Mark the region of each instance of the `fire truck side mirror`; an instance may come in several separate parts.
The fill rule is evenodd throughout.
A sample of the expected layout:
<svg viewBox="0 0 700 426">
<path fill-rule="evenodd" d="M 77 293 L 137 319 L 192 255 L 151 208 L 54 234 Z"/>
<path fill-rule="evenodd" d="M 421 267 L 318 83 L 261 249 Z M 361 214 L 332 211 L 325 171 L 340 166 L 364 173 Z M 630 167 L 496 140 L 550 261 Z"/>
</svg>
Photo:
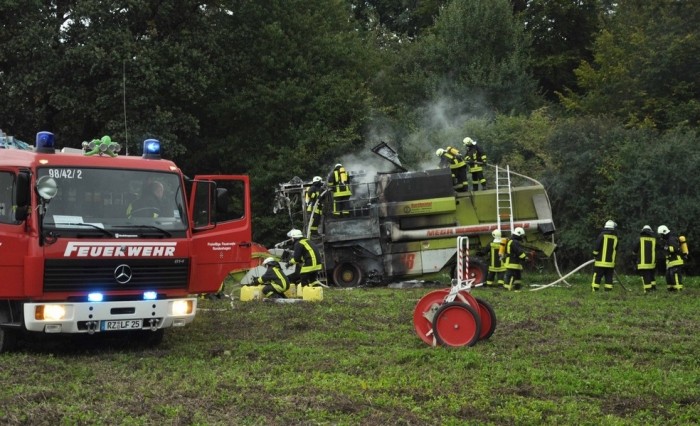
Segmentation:
<svg viewBox="0 0 700 426">
<path fill-rule="evenodd" d="M 43 200 L 48 202 L 55 197 L 58 191 L 58 187 L 56 182 L 52 177 L 44 176 L 37 180 L 37 192 L 42 199 Z"/>
<path fill-rule="evenodd" d="M 28 215 L 31 196 L 30 190 L 31 186 L 30 182 L 31 180 L 29 171 L 20 171 L 17 177 L 15 189 L 16 190 L 15 197 L 16 202 L 15 217 L 15 221 L 24 221 Z"/>
</svg>

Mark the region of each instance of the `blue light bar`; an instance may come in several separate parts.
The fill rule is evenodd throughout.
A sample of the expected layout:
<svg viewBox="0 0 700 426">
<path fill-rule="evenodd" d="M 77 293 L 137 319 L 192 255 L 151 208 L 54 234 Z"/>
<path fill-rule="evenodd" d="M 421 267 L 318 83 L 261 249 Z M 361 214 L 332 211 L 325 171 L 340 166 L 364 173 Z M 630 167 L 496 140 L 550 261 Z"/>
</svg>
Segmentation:
<svg viewBox="0 0 700 426">
<path fill-rule="evenodd" d="M 50 132 L 46 131 L 42 131 L 37 133 L 35 147 L 36 145 L 36 152 L 45 153 L 55 153 L 55 141 L 54 134 Z"/>
<path fill-rule="evenodd" d="M 156 300 L 157 298 L 157 293 L 154 291 L 146 291 L 148 292 L 144 292 L 143 297 L 144 300 Z"/>
<path fill-rule="evenodd" d="M 143 153 L 142 157 L 148 159 L 161 159 L 161 149 L 160 142 L 156 139 L 145 139 L 143 145 Z"/>
<path fill-rule="evenodd" d="M 88 295 L 88 301 L 93 302 L 102 302 L 104 298 L 102 293 L 91 293 L 89 294 Z"/>
</svg>

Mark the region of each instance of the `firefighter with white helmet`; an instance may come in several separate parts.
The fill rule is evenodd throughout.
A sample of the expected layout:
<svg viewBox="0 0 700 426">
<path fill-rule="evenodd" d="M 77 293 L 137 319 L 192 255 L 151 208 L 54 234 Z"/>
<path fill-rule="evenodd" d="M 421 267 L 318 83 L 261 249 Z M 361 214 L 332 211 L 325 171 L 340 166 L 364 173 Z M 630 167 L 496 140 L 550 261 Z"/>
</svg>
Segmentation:
<svg viewBox="0 0 700 426">
<path fill-rule="evenodd" d="M 502 232 L 498 229 L 491 231 L 493 239 L 488 248 L 489 254 L 488 270 L 486 280 L 486 286 L 504 286 L 504 280 L 503 276 L 505 271 L 505 267 L 499 255 L 502 238 Z"/>
<path fill-rule="evenodd" d="M 318 233 L 318 228 L 323 216 L 323 203 L 321 197 L 323 190 L 323 180 L 320 176 L 316 176 L 312 179 L 312 183 L 307 188 L 305 192 L 305 197 L 306 211 L 309 218 L 309 230 L 313 233 Z"/>
<path fill-rule="evenodd" d="M 443 168 L 448 167 L 450 168 L 453 182 L 453 188 L 459 192 L 466 191 L 468 188 L 467 171 L 466 163 L 461 155 L 460 155 L 458 150 L 451 147 L 446 148 L 448 149 L 438 148 L 435 155 L 440 158 L 439 167 Z"/>
<path fill-rule="evenodd" d="M 266 267 L 266 272 L 255 281 L 263 286 L 262 292 L 265 297 L 272 298 L 286 298 L 285 293 L 290 287 L 288 279 L 282 270 L 280 264 L 272 257 L 268 257 L 263 261 L 262 265 Z"/>
<path fill-rule="evenodd" d="M 289 264 L 299 266 L 300 282 L 300 286 L 319 285 L 318 276 L 319 272 L 323 269 L 323 265 L 320 252 L 317 246 L 311 241 L 304 237 L 301 231 L 297 229 L 292 229 L 289 234 L 294 241 L 294 245 L 292 257 Z"/>
<path fill-rule="evenodd" d="M 686 239 L 683 235 L 678 236 L 674 233 L 665 225 L 660 225 L 657 230 L 659 237 L 659 243 L 662 247 L 664 252 L 666 269 L 665 276 L 668 291 L 679 291 L 683 290 L 683 285 L 682 281 L 684 264 L 688 257 L 688 247 Z"/>
<path fill-rule="evenodd" d="M 478 145 L 476 140 L 466 136 L 463 140 L 466 150 L 464 158 L 468 165 L 474 191 L 477 191 L 481 186 L 481 189 L 485 189 L 486 183 L 486 179 L 483 172 L 483 168 L 487 161 L 487 157 L 481 146 Z"/>
<path fill-rule="evenodd" d="M 352 195 L 352 191 L 349 179 L 349 174 L 341 163 L 337 163 L 328 176 L 327 182 L 333 197 L 333 216 L 350 216 L 350 199 Z"/>
<path fill-rule="evenodd" d="M 652 229 L 649 225 L 644 225 L 640 232 L 639 241 L 637 246 L 633 253 L 636 259 L 637 270 L 642 280 L 644 292 L 656 291 L 655 271 L 656 267 L 656 247 L 657 239 Z"/>
<path fill-rule="evenodd" d="M 523 264 L 527 257 L 526 253 L 522 247 L 521 242 L 525 234 L 523 227 L 516 227 L 512 233 L 512 237 L 506 242 L 504 251 L 505 269 L 504 288 L 510 291 L 515 290 L 520 290 L 522 286 L 522 276 Z"/>
<path fill-rule="evenodd" d="M 603 280 L 605 279 L 604 290 L 609 291 L 613 289 L 613 279 L 618 241 L 617 230 L 616 232 L 617 225 L 613 220 L 607 220 L 603 229 L 597 238 L 593 252 L 594 258 L 594 273 L 592 281 L 592 292 L 598 291 Z"/>
</svg>

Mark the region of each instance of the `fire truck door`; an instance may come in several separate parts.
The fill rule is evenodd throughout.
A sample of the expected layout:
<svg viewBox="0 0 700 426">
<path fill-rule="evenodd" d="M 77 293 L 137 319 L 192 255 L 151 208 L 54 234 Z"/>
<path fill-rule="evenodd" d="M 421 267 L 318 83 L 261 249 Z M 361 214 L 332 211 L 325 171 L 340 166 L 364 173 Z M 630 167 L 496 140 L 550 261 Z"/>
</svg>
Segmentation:
<svg viewBox="0 0 700 426">
<path fill-rule="evenodd" d="M 190 222 L 193 228 L 192 259 L 192 283 L 190 289 L 193 293 L 203 293 L 216 292 L 230 271 L 249 268 L 251 258 L 252 242 L 250 187 L 248 175 L 197 175 L 190 196 Z"/>
<path fill-rule="evenodd" d="M 25 231 L 25 223 L 15 220 L 16 196 L 15 192 L 17 179 L 17 173 L 11 170 L 0 169 L 0 275 L 2 279 L 2 285 L 0 285 L 0 298 L 6 296 L 16 296 L 24 294 L 24 286 L 23 288 L 25 257 L 28 253 L 29 236 Z"/>
</svg>

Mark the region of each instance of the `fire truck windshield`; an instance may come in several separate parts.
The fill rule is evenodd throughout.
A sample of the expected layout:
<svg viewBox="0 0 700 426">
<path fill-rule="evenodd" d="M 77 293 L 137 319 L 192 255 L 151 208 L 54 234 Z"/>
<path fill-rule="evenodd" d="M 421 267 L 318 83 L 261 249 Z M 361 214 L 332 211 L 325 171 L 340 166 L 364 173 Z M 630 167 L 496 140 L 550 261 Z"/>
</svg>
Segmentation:
<svg viewBox="0 0 700 426">
<path fill-rule="evenodd" d="M 47 203 L 42 225 L 48 230 L 59 230 L 63 233 L 71 231 L 79 232 L 94 231 L 98 228 L 110 232 L 102 232 L 103 235 L 123 233 L 140 233 L 144 230 L 159 231 L 167 234 L 174 231 L 184 231 L 187 227 L 187 222 L 181 180 L 178 174 L 161 172 L 89 168 L 50 167 L 38 169 L 37 180 L 45 176 L 53 178 L 56 182 L 57 190 L 56 196 Z"/>
</svg>

